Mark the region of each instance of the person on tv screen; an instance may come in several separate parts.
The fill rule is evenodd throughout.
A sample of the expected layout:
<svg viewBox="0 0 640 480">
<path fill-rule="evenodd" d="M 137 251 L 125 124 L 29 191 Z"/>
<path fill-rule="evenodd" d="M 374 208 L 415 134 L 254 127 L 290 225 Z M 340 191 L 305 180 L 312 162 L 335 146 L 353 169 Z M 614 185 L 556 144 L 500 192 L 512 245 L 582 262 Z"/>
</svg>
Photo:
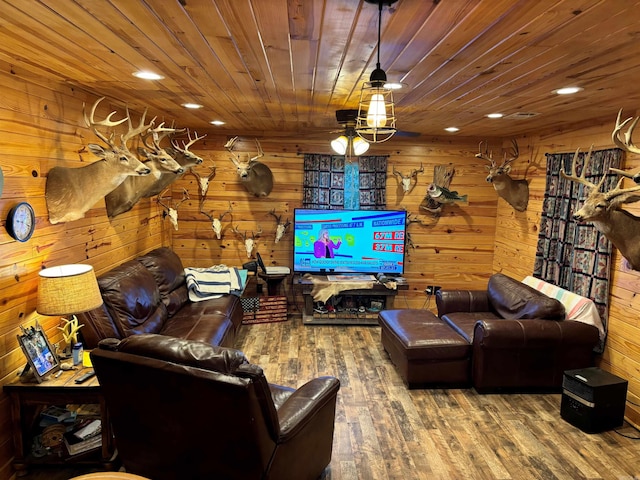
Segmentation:
<svg viewBox="0 0 640 480">
<path fill-rule="evenodd" d="M 339 248 L 342 242 L 339 237 L 336 244 L 330 237 L 328 230 L 324 229 L 320 231 L 319 239 L 314 242 L 314 256 L 317 258 L 335 258 L 334 250 Z"/>
</svg>

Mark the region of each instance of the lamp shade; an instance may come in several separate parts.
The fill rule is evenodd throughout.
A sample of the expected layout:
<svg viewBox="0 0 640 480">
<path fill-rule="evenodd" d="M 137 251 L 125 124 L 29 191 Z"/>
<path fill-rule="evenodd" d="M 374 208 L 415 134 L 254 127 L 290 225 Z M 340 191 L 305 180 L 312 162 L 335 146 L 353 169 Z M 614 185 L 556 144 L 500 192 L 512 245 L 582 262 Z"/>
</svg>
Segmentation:
<svg viewBox="0 0 640 480">
<path fill-rule="evenodd" d="M 348 148 L 349 140 L 350 139 L 343 135 L 331 141 L 331 146 L 334 151 L 340 155 L 346 154 Z"/>
<path fill-rule="evenodd" d="M 37 304 L 36 311 L 42 315 L 66 315 L 80 313 L 95 309 L 103 303 L 94 270 L 92 266 L 83 264 L 60 265 L 39 271 L 39 280 Z"/>
</svg>

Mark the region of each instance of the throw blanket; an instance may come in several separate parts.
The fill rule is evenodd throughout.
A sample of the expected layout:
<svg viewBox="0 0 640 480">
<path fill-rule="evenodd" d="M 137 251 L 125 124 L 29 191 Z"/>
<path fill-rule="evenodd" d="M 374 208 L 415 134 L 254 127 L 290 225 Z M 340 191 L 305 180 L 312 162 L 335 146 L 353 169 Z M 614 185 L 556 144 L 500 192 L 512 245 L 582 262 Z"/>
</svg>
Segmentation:
<svg viewBox="0 0 640 480">
<path fill-rule="evenodd" d="M 345 290 L 370 289 L 379 282 L 375 280 L 367 281 L 345 281 L 341 280 L 336 282 L 332 282 L 307 274 L 303 276 L 314 284 L 311 293 L 314 301 L 326 302 L 330 298 Z M 393 281 L 389 281 L 383 284 L 390 289 L 397 289 L 397 282 Z"/>
<path fill-rule="evenodd" d="M 521 282 L 543 293 L 549 297 L 555 298 L 563 304 L 566 311 L 566 319 L 578 321 L 596 326 L 599 331 L 600 342 L 604 342 L 605 334 L 604 328 L 599 314 L 594 302 L 588 298 L 579 295 L 531 276 L 527 276 Z"/>
<path fill-rule="evenodd" d="M 188 267 L 184 269 L 189 298 L 192 302 L 196 302 L 219 297 L 225 294 L 231 294 L 240 295 L 244 288 L 244 281 L 240 270 L 234 267 L 230 268 L 222 264 L 204 268 L 200 268 Z"/>
</svg>

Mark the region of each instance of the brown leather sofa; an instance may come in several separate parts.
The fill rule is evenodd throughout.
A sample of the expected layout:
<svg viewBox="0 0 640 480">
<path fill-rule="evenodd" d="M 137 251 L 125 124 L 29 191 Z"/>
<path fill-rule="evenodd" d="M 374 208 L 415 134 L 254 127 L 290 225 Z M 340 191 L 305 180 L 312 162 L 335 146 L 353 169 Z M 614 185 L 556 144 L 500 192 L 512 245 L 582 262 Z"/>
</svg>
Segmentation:
<svg viewBox="0 0 640 480">
<path fill-rule="evenodd" d="M 259 366 L 250 364 L 241 351 L 192 341 L 152 334 L 133 335 L 123 340 L 112 339 L 104 340 L 91 353 L 92 362 L 101 386 L 112 423 L 117 447 L 126 471 L 156 480 L 191 479 L 259 480 L 310 480 L 318 478 L 331 460 L 336 404 L 339 381 L 333 377 L 314 378 L 297 389 L 269 384 Z"/>
<path fill-rule="evenodd" d="M 487 290 L 439 290 L 436 294 L 438 317 L 425 310 L 400 310 L 381 312 L 379 318 L 382 329 L 382 344 L 409 387 L 436 385 L 452 386 L 471 385 L 480 392 L 503 390 L 560 390 L 564 371 L 593 366 L 595 358 L 594 349 L 599 341 L 598 329 L 592 325 L 565 319 L 565 308 L 560 302 L 504 274 L 495 274 L 490 277 Z"/>
<path fill-rule="evenodd" d="M 97 279 L 104 302 L 98 309 L 78 315 L 79 322 L 85 325 L 80 331 L 85 348 L 95 348 L 102 339 L 111 338 L 122 339 L 136 334 L 153 333 L 192 340 L 202 341 L 212 345 L 232 347 L 243 318 L 243 311 L 239 298 L 234 295 L 224 295 L 218 298 L 195 302 L 189 301 L 183 266 L 179 257 L 170 248 L 162 247 L 112 269 Z"/>
</svg>

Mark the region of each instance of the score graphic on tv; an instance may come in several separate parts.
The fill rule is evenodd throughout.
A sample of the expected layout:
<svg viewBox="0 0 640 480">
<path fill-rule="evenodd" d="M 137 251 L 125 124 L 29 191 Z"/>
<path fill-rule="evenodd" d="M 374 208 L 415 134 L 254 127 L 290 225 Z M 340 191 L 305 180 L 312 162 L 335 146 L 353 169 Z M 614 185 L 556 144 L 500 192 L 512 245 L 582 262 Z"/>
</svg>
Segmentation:
<svg viewBox="0 0 640 480">
<path fill-rule="evenodd" d="M 404 262 L 406 227 L 406 211 L 376 210 L 334 210 L 296 209 L 294 213 L 293 228 L 294 233 L 293 264 L 293 272 L 308 273 L 372 273 L 403 274 Z"/>
</svg>

